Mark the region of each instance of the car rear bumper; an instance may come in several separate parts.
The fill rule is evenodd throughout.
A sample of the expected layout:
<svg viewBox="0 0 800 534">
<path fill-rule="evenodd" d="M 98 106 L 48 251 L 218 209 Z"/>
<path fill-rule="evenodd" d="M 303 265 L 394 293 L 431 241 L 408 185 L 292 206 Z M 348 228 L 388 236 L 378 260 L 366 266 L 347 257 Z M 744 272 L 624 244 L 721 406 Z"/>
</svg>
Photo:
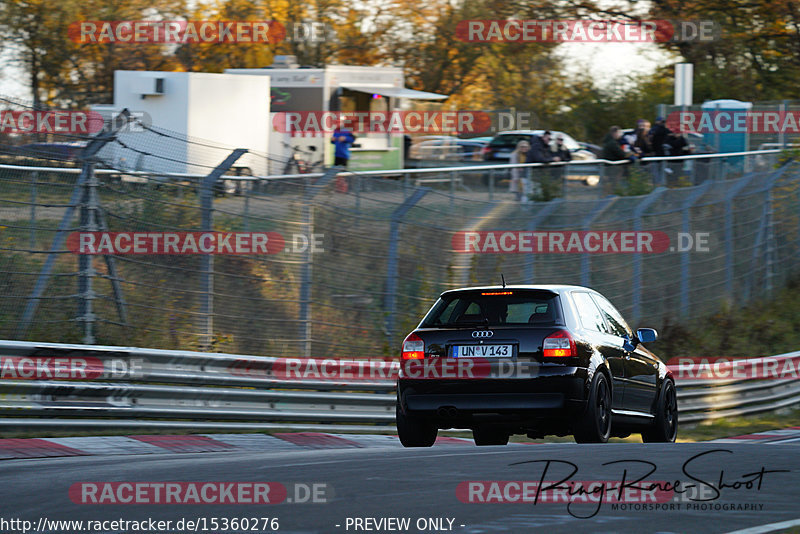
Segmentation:
<svg viewBox="0 0 800 534">
<path fill-rule="evenodd" d="M 574 415 L 585 410 L 587 377 L 586 369 L 578 368 L 569 374 L 554 376 L 541 376 L 529 379 L 445 380 L 424 380 L 398 379 L 398 400 L 404 413 L 444 422 L 457 420 L 462 423 L 474 420 L 494 419 L 498 422 L 542 418 L 555 418 Z"/>
</svg>

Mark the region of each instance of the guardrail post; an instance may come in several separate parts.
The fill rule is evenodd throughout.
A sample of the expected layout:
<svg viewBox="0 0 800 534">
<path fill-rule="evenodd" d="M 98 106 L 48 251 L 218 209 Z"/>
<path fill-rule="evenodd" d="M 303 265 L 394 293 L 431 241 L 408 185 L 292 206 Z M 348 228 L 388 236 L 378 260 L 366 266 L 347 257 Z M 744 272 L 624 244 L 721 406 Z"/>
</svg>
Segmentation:
<svg viewBox="0 0 800 534">
<path fill-rule="evenodd" d="M 385 327 L 387 338 L 387 343 L 391 346 L 395 333 L 396 295 L 397 289 L 399 226 L 407 212 L 423 198 L 432 189 L 425 187 L 418 187 L 411 196 L 392 213 L 390 228 L 389 246 L 387 264 L 386 295 L 385 309 L 387 313 Z"/>
<path fill-rule="evenodd" d="M 213 341 L 213 269 L 214 259 L 212 254 L 204 254 L 201 258 L 201 296 L 202 300 L 200 316 L 202 321 L 200 346 L 207 350 L 211 348 Z M 200 181 L 201 229 L 205 233 L 213 230 L 213 197 L 214 187 L 217 181 L 247 150 L 243 149 L 235 149 L 225 160 Z"/>
<path fill-rule="evenodd" d="M 311 357 L 312 326 L 311 317 L 312 260 L 313 256 L 310 244 L 313 240 L 314 218 L 313 201 L 338 174 L 343 168 L 333 166 L 327 169 L 314 185 L 306 188 L 303 198 L 303 219 L 309 243 L 304 252 L 304 258 L 301 264 L 299 315 L 300 333 L 303 345 L 303 354 L 306 359 Z"/>
<path fill-rule="evenodd" d="M 640 320 L 641 316 L 641 301 L 642 279 L 642 254 L 639 252 L 633 254 L 633 306 L 632 317 L 634 324 Z M 668 188 L 663 187 L 658 187 L 645 198 L 636 208 L 634 212 L 634 231 L 638 232 L 642 231 L 642 219 L 646 211 Z"/>
<path fill-rule="evenodd" d="M 489 183 L 488 181 L 489 194 L 488 192 L 490 202 L 491 200 L 492 202 L 494 198 L 495 180 L 494 173 L 494 169 L 490 169 L 489 172 Z"/>
</svg>

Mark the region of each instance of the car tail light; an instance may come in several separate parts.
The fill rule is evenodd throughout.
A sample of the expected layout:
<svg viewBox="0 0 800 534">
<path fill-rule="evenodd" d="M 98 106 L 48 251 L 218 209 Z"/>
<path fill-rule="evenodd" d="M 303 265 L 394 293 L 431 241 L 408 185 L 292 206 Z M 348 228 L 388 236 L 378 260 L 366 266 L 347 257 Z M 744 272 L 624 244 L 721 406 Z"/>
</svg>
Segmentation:
<svg viewBox="0 0 800 534">
<path fill-rule="evenodd" d="M 560 330 L 545 338 L 542 345 L 544 357 L 570 357 L 577 356 L 576 346 L 574 341 L 568 332 L 564 330 Z"/>
<path fill-rule="evenodd" d="M 480 154 L 481 158 L 487 158 L 491 151 L 491 147 L 487 145 L 482 147 Z"/>
<path fill-rule="evenodd" d="M 402 360 L 417 359 L 424 359 L 424 341 L 419 336 L 412 332 L 405 339 L 402 346 Z"/>
</svg>

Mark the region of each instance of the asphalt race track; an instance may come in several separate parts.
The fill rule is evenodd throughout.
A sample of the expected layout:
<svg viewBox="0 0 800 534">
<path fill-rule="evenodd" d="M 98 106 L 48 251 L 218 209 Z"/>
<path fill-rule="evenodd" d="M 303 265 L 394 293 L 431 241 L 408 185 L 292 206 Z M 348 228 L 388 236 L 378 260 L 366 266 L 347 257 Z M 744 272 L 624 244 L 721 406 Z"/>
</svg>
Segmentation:
<svg viewBox="0 0 800 534">
<path fill-rule="evenodd" d="M 3 460 L 0 464 L 0 486 L 2 490 L 2 517 L 28 520 L 38 526 L 41 520 L 173 520 L 171 527 L 162 532 L 187 532 L 174 526 L 179 519 L 198 521 L 197 532 L 242 532 L 246 529 L 223 529 L 222 519 L 247 518 L 278 518 L 278 532 L 306 533 L 369 532 L 543 532 L 552 533 L 599 532 L 724 533 L 766 524 L 800 519 L 800 441 L 782 443 L 609 444 L 605 445 L 549 444 L 478 448 L 468 444 L 442 444 L 429 449 L 408 449 L 379 445 L 355 448 L 131 455 L 91 456 Z M 571 481 L 633 481 L 654 469 L 642 461 L 653 462 L 656 470 L 643 480 L 695 482 L 696 487 L 661 504 L 661 509 L 616 510 L 611 503 L 577 503 L 569 507 L 566 502 L 466 503 L 459 500 L 458 484 L 470 481 L 539 481 L 548 465 L 545 480 L 561 480 L 576 468 Z M 288 489 L 280 504 L 76 504 L 81 499 L 75 483 L 136 482 L 278 482 Z M 408 518 L 410 527 L 406 530 L 386 518 Z M 111 523 L 107 529 L 93 532 L 131 532 Z M 255 522 L 246 528 L 251 532 L 271 532 Z M 317 490 L 316 499 L 328 502 L 309 502 L 309 487 Z M 713 500 L 694 502 L 689 496 Z M 66 531 L 43 528 L 39 532 Z M 7 526 L 1 532 L 16 532 Z"/>
</svg>

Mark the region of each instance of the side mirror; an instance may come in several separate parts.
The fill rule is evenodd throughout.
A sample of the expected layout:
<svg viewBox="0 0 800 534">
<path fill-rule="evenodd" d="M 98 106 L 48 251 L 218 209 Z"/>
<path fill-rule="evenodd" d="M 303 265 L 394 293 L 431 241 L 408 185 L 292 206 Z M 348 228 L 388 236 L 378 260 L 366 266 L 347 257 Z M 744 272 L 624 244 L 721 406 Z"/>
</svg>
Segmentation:
<svg viewBox="0 0 800 534">
<path fill-rule="evenodd" d="M 308 148 L 310 151 L 315 152 L 317 150 L 316 146 L 312 145 L 311 144 Z"/>
<path fill-rule="evenodd" d="M 641 328 L 637 330 L 637 335 L 639 342 L 644 343 L 648 343 L 656 341 L 658 335 L 656 330 L 651 328 Z"/>
</svg>

